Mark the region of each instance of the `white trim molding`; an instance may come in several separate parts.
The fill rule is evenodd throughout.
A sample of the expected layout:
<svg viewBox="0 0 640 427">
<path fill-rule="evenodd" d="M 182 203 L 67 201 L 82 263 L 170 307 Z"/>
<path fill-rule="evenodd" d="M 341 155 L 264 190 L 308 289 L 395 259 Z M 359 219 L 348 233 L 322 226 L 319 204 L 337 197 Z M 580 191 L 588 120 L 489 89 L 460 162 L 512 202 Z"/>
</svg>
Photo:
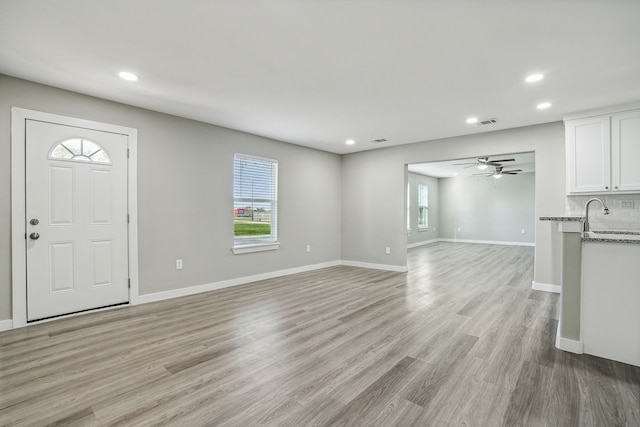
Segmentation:
<svg viewBox="0 0 640 427">
<path fill-rule="evenodd" d="M 561 350 L 566 351 L 577 354 L 583 354 L 583 341 L 577 341 L 561 337 L 558 334 L 556 338 L 556 342 L 555 347 Z"/>
<path fill-rule="evenodd" d="M 13 329 L 13 321 L 12 319 L 8 319 L 6 320 L 0 320 L 0 332 L 8 330 Z"/>
<path fill-rule="evenodd" d="M 128 171 L 128 203 L 129 223 L 128 234 L 129 254 L 130 304 L 138 301 L 138 272 L 137 185 L 137 129 L 69 117 L 16 107 L 12 107 L 11 112 L 11 211 L 12 245 L 11 249 L 12 269 L 12 328 L 18 328 L 27 325 L 27 308 L 26 289 L 27 285 L 25 240 L 26 228 L 26 213 L 25 209 L 26 195 L 25 175 L 26 171 L 25 161 L 26 121 L 33 120 L 85 128 L 126 135 L 129 152 Z"/>
<path fill-rule="evenodd" d="M 442 240 L 435 238 L 437 239 L 433 239 L 425 241 L 417 242 L 407 245 L 408 250 L 409 249 L 422 246 L 432 244 L 438 242 Z"/>
<path fill-rule="evenodd" d="M 342 265 L 356 267 L 374 269 L 388 271 L 405 273 L 408 272 L 408 266 L 406 265 L 402 266 L 371 263 L 355 261 L 348 261 L 344 260 L 339 263 Z"/>
<path fill-rule="evenodd" d="M 463 239 L 438 238 L 429 240 L 426 241 L 418 242 L 407 245 L 407 249 L 409 249 L 438 242 L 459 243 L 489 244 L 497 245 L 520 246 L 524 246 L 535 247 L 535 243 L 527 242 L 519 242 L 499 241 L 481 240 Z"/>
<path fill-rule="evenodd" d="M 341 261 L 334 261 L 323 263 L 310 265 L 288 269 L 237 278 L 172 290 L 142 295 L 139 296 L 138 303 L 146 303 L 164 300 L 206 292 L 268 279 L 330 267 L 341 265 Z"/>
<path fill-rule="evenodd" d="M 533 281 L 532 282 L 532 289 L 540 291 L 551 292 L 560 294 L 561 292 L 561 286 L 559 285 L 548 284 L 540 283 Z"/>
<path fill-rule="evenodd" d="M 404 273 L 408 271 L 408 266 L 400 266 L 341 260 L 327 262 L 309 265 L 248 276 L 216 282 L 149 294 L 141 295 L 135 294 L 135 298 L 130 301 L 130 305 L 136 305 L 176 298 L 226 288 L 289 275 L 342 265 L 363 268 L 367 268 L 388 271 Z M 0 331 L 26 326 L 26 320 L 23 325 L 10 319 L 0 321 Z M 33 325 L 63 318 L 82 315 L 87 312 L 82 312 L 59 317 L 52 319 L 47 319 L 32 323 Z M 123 306 L 117 307 L 109 307 L 102 309 L 91 310 L 91 312 L 118 308 Z"/>
<path fill-rule="evenodd" d="M 280 247 L 280 242 L 271 242 L 273 243 L 261 244 L 240 245 L 232 247 L 232 251 L 235 255 L 265 251 L 276 250 Z"/>
<path fill-rule="evenodd" d="M 456 239 L 440 238 L 436 240 L 443 242 L 464 243 L 489 244 L 499 245 L 518 246 L 529 246 L 534 247 L 536 243 L 526 242 L 520 242 L 498 241 L 482 240 L 460 239 Z"/>
<path fill-rule="evenodd" d="M 399 272 L 408 272 L 408 266 L 398 266 L 368 263 L 349 261 L 332 261 L 323 263 L 309 265 L 259 274 L 255 275 L 242 277 L 172 290 L 153 293 L 151 294 L 139 295 L 136 304 L 140 304 L 153 302 L 185 296 L 241 285 L 259 281 L 300 273 L 341 265 L 375 269 Z"/>
<path fill-rule="evenodd" d="M 269 279 L 341 265 L 398 272 L 408 272 L 408 267 L 350 261 L 333 261 L 265 273 L 194 286 L 138 296 L 137 304 L 153 302 L 185 296 L 241 285 L 259 281 Z"/>
</svg>

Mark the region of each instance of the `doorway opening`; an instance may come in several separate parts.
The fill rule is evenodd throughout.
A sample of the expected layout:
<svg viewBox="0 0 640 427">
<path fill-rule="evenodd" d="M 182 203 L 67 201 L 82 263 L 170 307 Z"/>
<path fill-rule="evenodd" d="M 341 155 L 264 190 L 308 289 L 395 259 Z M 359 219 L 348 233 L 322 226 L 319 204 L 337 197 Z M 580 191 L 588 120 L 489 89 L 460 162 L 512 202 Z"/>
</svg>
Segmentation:
<svg viewBox="0 0 640 427">
<path fill-rule="evenodd" d="M 441 241 L 508 245 L 535 246 L 535 153 L 529 152 L 466 157 L 445 161 L 408 164 L 407 187 L 407 247 L 411 248 Z"/>
</svg>

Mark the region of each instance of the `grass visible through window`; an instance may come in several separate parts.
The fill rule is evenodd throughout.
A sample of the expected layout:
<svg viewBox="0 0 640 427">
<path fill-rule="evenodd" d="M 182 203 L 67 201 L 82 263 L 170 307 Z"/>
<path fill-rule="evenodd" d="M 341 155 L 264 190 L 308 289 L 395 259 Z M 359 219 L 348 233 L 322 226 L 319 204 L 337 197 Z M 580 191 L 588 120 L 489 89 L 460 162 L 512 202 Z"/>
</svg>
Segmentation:
<svg viewBox="0 0 640 427">
<path fill-rule="evenodd" d="M 271 235 L 271 225 L 267 223 L 247 222 L 241 221 L 234 221 L 234 236 L 250 236 Z"/>
</svg>

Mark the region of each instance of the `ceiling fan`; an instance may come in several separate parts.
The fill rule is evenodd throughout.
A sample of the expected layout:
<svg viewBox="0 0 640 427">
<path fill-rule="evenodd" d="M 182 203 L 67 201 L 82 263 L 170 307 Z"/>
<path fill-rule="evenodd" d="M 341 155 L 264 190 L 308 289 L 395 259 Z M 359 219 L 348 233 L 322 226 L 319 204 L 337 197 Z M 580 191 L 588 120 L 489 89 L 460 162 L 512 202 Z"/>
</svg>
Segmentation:
<svg viewBox="0 0 640 427">
<path fill-rule="evenodd" d="M 490 160 L 489 157 L 479 157 L 476 162 L 471 162 L 455 164 L 453 165 L 466 165 L 465 168 L 476 166 L 478 169 L 483 170 L 487 168 L 488 166 L 501 167 L 503 162 L 508 162 L 515 161 L 515 159 L 502 159 Z"/>
<path fill-rule="evenodd" d="M 503 170 L 503 166 L 496 166 L 493 171 L 494 172 L 473 174 L 474 175 L 479 175 L 492 176 L 492 177 L 497 179 L 502 178 L 503 175 L 515 175 L 523 171 L 519 169 L 513 170 Z"/>
</svg>

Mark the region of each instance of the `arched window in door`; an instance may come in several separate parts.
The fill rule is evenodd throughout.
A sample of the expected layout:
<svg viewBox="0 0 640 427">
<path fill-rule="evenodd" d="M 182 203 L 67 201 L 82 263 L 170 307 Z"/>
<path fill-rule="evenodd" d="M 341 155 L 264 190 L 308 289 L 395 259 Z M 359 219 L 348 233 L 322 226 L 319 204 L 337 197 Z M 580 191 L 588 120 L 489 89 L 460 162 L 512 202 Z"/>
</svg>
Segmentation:
<svg viewBox="0 0 640 427">
<path fill-rule="evenodd" d="M 111 164 L 110 158 L 104 149 L 97 143 L 88 139 L 82 138 L 72 138 L 63 141 L 54 146 L 50 153 L 49 158 L 57 160 L 65 160 L 87 162 L 92 162 L 104 164 Z"/>
</svg>

